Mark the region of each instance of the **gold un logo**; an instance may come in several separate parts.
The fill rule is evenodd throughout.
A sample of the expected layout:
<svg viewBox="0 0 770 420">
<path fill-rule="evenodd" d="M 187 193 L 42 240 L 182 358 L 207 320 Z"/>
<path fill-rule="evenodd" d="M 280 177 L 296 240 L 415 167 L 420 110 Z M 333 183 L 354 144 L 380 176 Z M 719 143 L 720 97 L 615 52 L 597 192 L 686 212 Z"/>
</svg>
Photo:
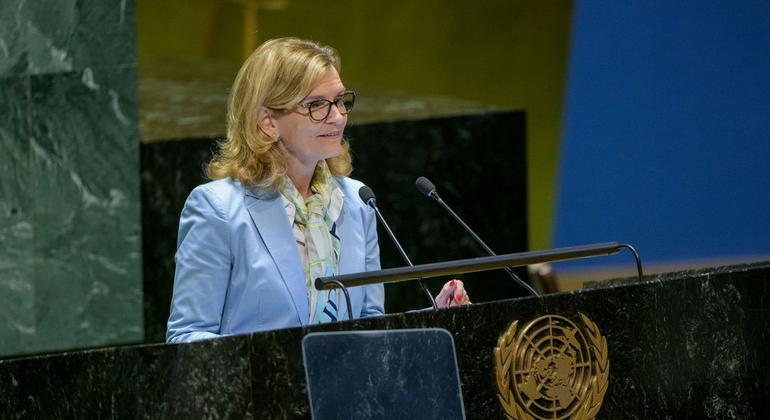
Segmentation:
<svg viewBox="0 0 770 420">
<path fill-rule="evenodd" d="M 557 419 L 593 419 L 598 413 L 608 385 L 609 365 L 607 343 L 596 325 L 585 314 L 579 313 L 584 328 L 580 328 L 569 319 L 556 315 L 546 315 L 531 321 L 517 333 L 518 321 L 514 321 L 500 338 L 494 350 L 498 396 L 507 417 L 512 420 Z"/>
</svg>

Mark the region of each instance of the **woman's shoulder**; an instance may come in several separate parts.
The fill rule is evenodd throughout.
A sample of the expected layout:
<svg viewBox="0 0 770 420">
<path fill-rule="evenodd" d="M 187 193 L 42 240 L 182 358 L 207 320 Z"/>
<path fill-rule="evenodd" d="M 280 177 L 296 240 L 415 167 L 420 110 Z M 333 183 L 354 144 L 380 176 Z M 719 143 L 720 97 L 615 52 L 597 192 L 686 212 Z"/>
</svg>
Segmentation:
<svg viewBox="0 0 770 420">
<path fill-rule="evenodd" d="M 238 195 L 243 195 L 244 191 L 244 187 L 237 181 L 230 178 L 223 178 L 221 179 L 213 180 L 203 184 L 201 184 L 194 188 L 191 194 L 201 194 L 215 197 L 224 201 L 231 201 L 226 199 Z"/>
<path fill-rule="evenodd" d="M 360 188 L 366 184 L 358 180 L 352 178 L 346 177 L 334 177 L 340 187 L 345 197 L 346 201 L 349 199 L 354 203 L 365 208 L 366 204 L 360 199 L 359 192 Z"/>
<path fill-rule="evenodd" d="M 243 205 L 245 195 L 256 195 L 260 192 L 255 192 L 243 186 L 239 181 L 228 178 L 222 178 L 199 185 L 193 189 L 188 198 L 186 205 L 195 205 L 203 202 L 207 202 L 212 206 L 218 209 L 220 213 L 227 214 L 235 211 Z"/>
<path fill-rule="evenodd" d="M 333 177 L 337 180 L 341 187 L 348 188 L 357 192 L 360 187 L 364 186 L 364 183 L 356 179 L 348 177 Z"/>
</svg>

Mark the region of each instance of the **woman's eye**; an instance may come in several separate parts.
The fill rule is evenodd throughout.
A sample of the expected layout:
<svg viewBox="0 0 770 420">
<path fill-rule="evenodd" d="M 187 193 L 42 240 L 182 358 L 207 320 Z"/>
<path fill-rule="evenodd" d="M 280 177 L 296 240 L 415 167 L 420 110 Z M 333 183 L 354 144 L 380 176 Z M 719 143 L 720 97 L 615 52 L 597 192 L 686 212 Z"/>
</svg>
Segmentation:
<svg viewBox="0 0 770 420">
<path fill-rule="evenodd" d="M 322 110 L 327 106 L 327 102 L 325 101 L 314 101 L 309 104 L 309 109 L 312 111 L 318 111 Z"/>
</svg>

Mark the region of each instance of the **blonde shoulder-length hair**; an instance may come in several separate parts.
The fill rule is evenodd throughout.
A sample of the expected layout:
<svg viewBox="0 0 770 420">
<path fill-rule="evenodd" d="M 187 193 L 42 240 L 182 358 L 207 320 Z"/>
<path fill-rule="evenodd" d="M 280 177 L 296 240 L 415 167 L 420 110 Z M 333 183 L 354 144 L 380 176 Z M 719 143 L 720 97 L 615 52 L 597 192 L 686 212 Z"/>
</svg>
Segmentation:
<svg viewBox="0 0 770 420">
<path fill-rule="evenodd" d="M 333 48 L 311 41 L 294 38 L 279 38 L 262 43 L 247 59 L 238 72 L 230 93 L 227 122 L 227 137 L 218 143 L 218 149 L 205 169 L 210 179 L 232 178 L 249 187 L 257 187 L 275 192 L 281 189 L 286 172 L 286 159 L 283 148 L 258 126 L 258 117 L 260 109 L 285 110 L 293 109 L 308 95 L 327 70 L 333 66 L 339 73 L 341 69 L 339 55 Z M 343 140 L 341 154 L 325 160 L 333 176 L 348 176 L 352 170 L 348 141 Z"/>
</svg>

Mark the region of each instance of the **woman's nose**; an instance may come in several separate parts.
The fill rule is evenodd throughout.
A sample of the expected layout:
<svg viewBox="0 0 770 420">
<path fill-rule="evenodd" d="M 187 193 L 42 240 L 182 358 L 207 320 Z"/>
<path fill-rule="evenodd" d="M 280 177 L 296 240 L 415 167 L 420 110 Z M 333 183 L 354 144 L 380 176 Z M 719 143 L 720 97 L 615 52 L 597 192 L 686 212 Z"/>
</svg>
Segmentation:
<svg viewBox="0 0 770 420">
<path fill-rule="evenodd" d="M 346 117 L 346 113 L 344 115 L 337 104 L 332 104 L 331 107 L 330 112 L 326 119 L 326 122 L 332 124 L 338 124 L 345 121 Z"/>
</svg>

